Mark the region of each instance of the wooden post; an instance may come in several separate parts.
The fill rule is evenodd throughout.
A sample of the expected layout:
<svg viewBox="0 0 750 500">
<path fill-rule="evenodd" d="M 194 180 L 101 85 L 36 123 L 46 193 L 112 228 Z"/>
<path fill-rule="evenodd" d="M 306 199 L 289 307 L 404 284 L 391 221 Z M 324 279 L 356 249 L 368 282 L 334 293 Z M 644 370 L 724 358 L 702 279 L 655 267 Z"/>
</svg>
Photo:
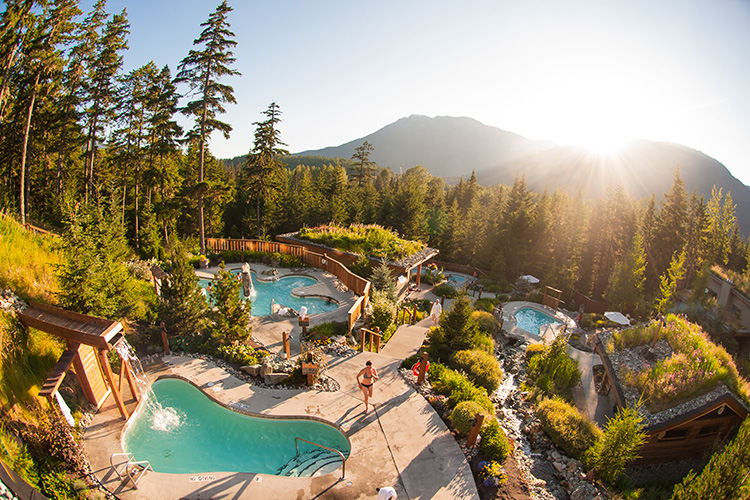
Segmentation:
<svg viewBox="0 0 750 500">
<path fill-rule="evenodd" d="M 361 330 L 361 347 L 360 352 L 364 352 L 365 350 L 365 339 L 366 331 L 363 327 Z"/>
<path fill-rule="evenodd" d="M 169 345 L 168 342 L 166 329 L 164 321 L 160 323 L 162 341 L 163 341 L 164 352 L 166 355 L 170 355 Z"/>
<path fill-rule="evenodd" d="M 417 320 L 417 306 L 415 303 L 413 306 L 411 321 L 411 324 L 415 324 Z"/>
<path fill-rule="evenodd" d="M 482 288 L 479 288 L 478 291 L 478 299 L 481 299 L 482 293 Z"/>
<path fill-rule="evenodd" d="M 379 353 L 379 352 L 381 337 L 380 335 L 375 335 L 375 353 Z"/>
<path fill-rule="evenodd" d="M 421 284 L 422 264 L 421 262 L 418 266 L 417 271 L 416 280 L 416 284 L 417 288 L 419 288 Z"/>
<path fill-rule="evenodd" d="M 475 421 L 469 433 L 467 441 L 467 446 L 472 447 L 476 445 L 477 438 L 482 427 L 483 422 L 484 418 L 484 415 L 478 412 L 475 416 Z"/>
<path fill-rule="evenodd" d="M 125 372 L 131 392 L 137 402 L 141 401 L 140 394 L 132 372 L 132 366 L 128 360 L 123 359 L 122 363 L 125 368 Z"/>
<path fill-rule="evenodd" d="M 107 358 L 106 351 L 102 350 L 98 350 L 99 360 L 109 384 L 118 407 L 123 418 L 127 421 L 129 417 L 127 410 L 123 402 L 120 394 L 116 387 L 111 367 Z"/>
<path fill-rule="evenodd" d="M 419 372 L 417 381 L 419 385 L 424 384 L 427 370 L 428 356 L 428 352 L 422 352 L 422 358 L 420 364 Z"/>
<path fill-rule="evenodd" d="M 290 359 L 290 350 L 289 333 L 287 332 L 283 332 L 282 335 L 283 351 L 284 349 L 285 356 L 287 360 Z"/>
<path fill-rule="evenodd" d="M 369 347 L 369 351 L 372 352 L 373 352 L 373 344 L 375 335 L 370 334 Z M 379 327 L 375 327 L 374 329 L 374 333 L 378 334 L 378 337 L 380 332 Z"/>
</svg>

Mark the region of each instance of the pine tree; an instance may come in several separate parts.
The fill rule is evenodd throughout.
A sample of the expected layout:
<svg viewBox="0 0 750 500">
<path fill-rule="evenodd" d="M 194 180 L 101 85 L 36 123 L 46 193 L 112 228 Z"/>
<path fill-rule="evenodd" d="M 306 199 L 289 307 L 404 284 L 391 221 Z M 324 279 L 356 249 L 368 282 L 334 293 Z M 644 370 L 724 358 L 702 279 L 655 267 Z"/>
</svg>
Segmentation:
<svg viewBox="0 0 750 500">
<path fill-rule="evenodd" d="M 250 197 L 255 199 L 256 205 L 256 228 L 258 239 L 263 236 L 263 225 L 261 219 L 261 205 L 272 200 L 278 192 L 284 168 L 283 157 L 289 155 L 288 151 L 283 148 L 286 144 L 281 141 L 279 127 L 281 112 L 277 104 L 273 101 L 264 113 L 266 120 L 254 123 L 256 127 L 253 146 L 247 156 L 247 161 L 243 173 L 243 186 Z"/>
<path fill-rule="evenodd" d="M 195 118 L 195 126 L 190 132 L 190 136 L 198 141 L 199 145 L 197 191 L 198 203 L 198 221 L 201 253 L 205 253 L 204 194 L 204 168 L 206 141 L 213 130 L 220 130 L 227 139 L 232 129 L 231 125 L 217 119 L 217 114 L 225 112 L 224 103 L 236 103 L 231 86 L 219 83 L 219 78 L 226 76 L 241 75 L 238 71 L 229 67 L 236 61 L 231 50 L 237 43 L 233 39 L 235 35 L 230 31 L 227 16 L 233 10 L 224 0 L 201 26 L 205 27 L 198 38 L 194 42 L 194 46 L 203 46 L 202 50 L 190 50 L 178 67 L 175 83 L 186 83 L 188 87 L 188 94 L 196 97 L 181 109 L 186 116 Z"/>
<path fill-rule="evenodd" d="M 207 311 L 207 304 L 206 299 L 198 285 L 198 278 L 192 266 L 188 261 L 184 249 L 178 247 L 173 250 L 170 277 L 163 281 L 161 291 L 162 300 L 160 305 L 159 318 L 165 323 L 168 333 L 188 337 L 199 336 L 203 333 Z"/>
<path fill-rule="evenodd" d="M 645 280 L 646 258 L 642 237 L 637 233 L 632 242 L 630 250 L 615 266 L 609 281 L 606 298 L 613 306 L 629 312 L 636 312 L 643 299 L 643 285 Z"/>
<path fill-rule="evenodd" d="M 245 300 L 240 297 L 241 284 L 230 271 L 225 268 L 222 264 L 213 281 L 210 296 L 214 301 L 216 307 L 211 311 L 210 316 L 213 322 L 213 335 L 220 343 L 225 344 L 245 341 L 249 334 L 250 308 L 250 302 Z"/>
<path fill-rule="evenodd" d="M 358 185 L 361 186 L 366 182 L 368 183 L 376 169 L 376 164 L 369 159 L 370 156 L 374 149 L 371 143 L 365 140 L 362 145 L 355 148 L 355 152 L 351 157 L 356 163 L 352 170 L 355 170 L 358 181 Z"/>
</svg>

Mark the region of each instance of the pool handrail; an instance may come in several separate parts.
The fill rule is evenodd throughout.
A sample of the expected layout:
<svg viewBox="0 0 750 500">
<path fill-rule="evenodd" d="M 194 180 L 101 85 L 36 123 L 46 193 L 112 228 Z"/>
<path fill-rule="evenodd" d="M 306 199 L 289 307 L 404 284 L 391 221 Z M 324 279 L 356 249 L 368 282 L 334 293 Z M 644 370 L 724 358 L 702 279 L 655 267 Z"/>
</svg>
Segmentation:
<svg viewBox="0 0 750 500">
<path fill-rule="evenodd" d="M 297 456 L 299 453 L 298 445 L 298 441 L 303 441 L 309 444 L 331 451 L 337 453 L 341 457 L 343 465 L 342 468 L 342 474 L 341 479 L 345 479 L 346 458 L 342 452 L 338 450 L 310 441 L 300 437 L 295 437 L 295 448 Z"/>
<path fill-rule="evenodd" d="M 134 488 L 138 490 L 138 483 L 147 470 L 154 471 L 149 461 L 136 461 L 133 453 L 126 452 L 124 453 L 113 453 L 110 457 L 110 464 L 112 468 L 121 480 L 125 479 L 132 482 Z M 124 457 L 128 459 L 119 470 L 114 464 L 113 460 L 116 457 Z M 139 474 L 133 467 L 139 467 L 141 470 Z"/>
</svg>

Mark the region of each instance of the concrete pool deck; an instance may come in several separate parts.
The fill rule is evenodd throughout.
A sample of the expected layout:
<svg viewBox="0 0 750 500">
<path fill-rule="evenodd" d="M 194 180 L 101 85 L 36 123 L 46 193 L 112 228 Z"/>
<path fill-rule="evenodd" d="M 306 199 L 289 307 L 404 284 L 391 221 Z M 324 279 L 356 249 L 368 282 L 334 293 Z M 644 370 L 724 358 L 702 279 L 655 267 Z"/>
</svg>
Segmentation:
<svg viewBox="0 0 750 500">
<path fill-rule="evenodd" d="M 262 474 L 209 472 L 181 474 L 146 473 L 136 489 L 120 480 L 110 466 L 109 459 L 112 454 L 122 452 L 120 437 L 125 423 L 110 397 L 85 431 L 84 444 L 89 461 L 96 475 L 108 489 L 123 500 L 138 499 L 272 498 L 277 499 L 326 498 L 334 499 L 377 498 L 376 487 L 394 486 L 400 498 L 416 499 L 445 498 L 478 498 L 472 474 L 462 452 L 442 421 L 426 400 L 407 384 L 398 372 L 399 359 L 372 353 L 361 353 L 347 358 L 334 357 L 329 360 L 329 376 L 338 380 L 343 388 L 339 391 L 264 389 L 246 384 L 210 362 L 186 356 L 165 356 L 144 367 L 150 380 L 165 376 L 177 376 L 188 380 L 225 405 L 243 405 L 253 412 L 270 415 L 309 415 L 325 419 L 340 426 L 351 440 L 351 453 L 346 465 L 346 478 L 341 480 L 341 469 L 324 476 L 305 478 L 282 477 Z M 361 391 L 355 386 L 355 376 L 370 358 L 381 376 L 375 387 L 373 408 L 365 416 Z"/>
</svg>

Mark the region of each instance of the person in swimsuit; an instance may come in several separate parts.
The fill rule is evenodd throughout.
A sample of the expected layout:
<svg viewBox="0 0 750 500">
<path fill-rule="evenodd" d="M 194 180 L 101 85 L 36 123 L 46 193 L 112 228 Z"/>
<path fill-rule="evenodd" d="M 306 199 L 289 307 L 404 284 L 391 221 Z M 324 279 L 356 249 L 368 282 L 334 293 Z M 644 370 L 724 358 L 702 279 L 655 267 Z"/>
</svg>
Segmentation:
<svg viewBox="0 0 750 500">
<path fill-rule="evenodd" d="M 357 382 L 364 395 L 365 409 L 366 414 L 368 411 L 368 401 L 373 395 L 373 385 L 374 381 L 379 379 L 377 372 L 372 366 L 372 362 L 368 360 L 366 363 L 366 367 L 361 370 L 357 375 Z M 363 379 L 360 381 L 360 376 Z"/>
</svg>

